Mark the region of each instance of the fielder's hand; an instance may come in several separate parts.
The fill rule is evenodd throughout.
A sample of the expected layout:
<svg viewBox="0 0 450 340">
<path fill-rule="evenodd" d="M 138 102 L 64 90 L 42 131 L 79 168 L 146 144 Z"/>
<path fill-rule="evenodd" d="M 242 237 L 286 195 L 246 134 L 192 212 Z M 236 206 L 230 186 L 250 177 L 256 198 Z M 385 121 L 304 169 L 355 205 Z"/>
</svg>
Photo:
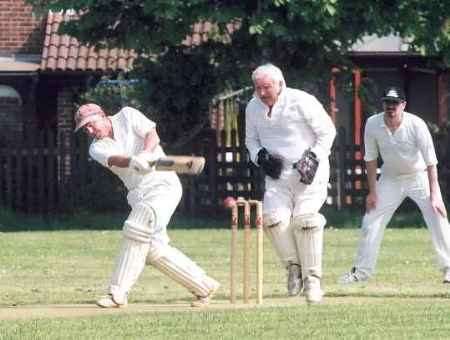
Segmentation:
<svg viewBox="0 0 450 340">
<path fill-rule="evenodd" d="M 297 162 L 292 165 L 297 170 L 300 175 L 300 182 L 308 185 L 312 183 L 318 168 L 319 161 L 315 153 L 308 149 L 304 153 L 301 159 Z"/>
<path fill-rule="evenodd" d="M 280 177 L 283 165 L 283 162 L 281 158 L 275 155 L 271 155 L 264 147 L 258 152 L 257 163 L 264 171 L 267 175 L 274 179 L 279 179 Z"/>
<path fill-rule="evenodd" d="M 143 175 L 146 174 L 153 172 L 155 170 L 155 166 L 150 166 L 150 162 L 154 160 L 150 153 L 146 152 L 143 152 L 139 154 L 131 157 L 129 165 L 129 169 L 130 168 Z"/>
<path fill-rule="evenodd" d="M 369 212 L 373 209 L 377 208 L 376 207 L 377 202 L 378 198 L 376 193 L 369 192 L 366 198 L 366 211 Z"/>
<path fill-rule="evenodd" d="M 447 212 L 444 204 L 441 198 L 436 198 L 433 196 L 435 195 L 431 196 L 431 202 L 432 208 L 435 213 L 440 214 L 443 218 L 447 218 Z"/>
</svg>

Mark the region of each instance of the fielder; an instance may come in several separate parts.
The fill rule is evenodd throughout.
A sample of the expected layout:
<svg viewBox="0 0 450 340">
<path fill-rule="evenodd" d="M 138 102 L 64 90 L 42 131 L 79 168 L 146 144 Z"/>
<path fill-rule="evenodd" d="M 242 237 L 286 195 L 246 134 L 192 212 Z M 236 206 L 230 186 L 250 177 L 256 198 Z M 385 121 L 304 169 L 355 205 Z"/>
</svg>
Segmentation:
<svg viewBox="0 0 450 340">
<path fill-rule="evenodd" d="M 303 91 L 286 87 L 283 75 L 279 68 L 271 64 L 265 64 L 255 69 L 252 75 L 255 93 L 246 108 L 246 144 L 252 161 L 265 171 L 265 192 L 263 202 L 263 214 L 264 228 L 288 274 L 288 296 L 296 296 L 303 290 L 308 303 L 319 303 L 324 295 L 321 287 L 322 265 L 323 230 L 326 223 L 324 216 L 319 211 L 326 199 L 329 176 L 329 154 L 336 132 L 332 121 L 318 100 L 313 96 Z"/>
<path fill-rule="evenodd" d="M 395 211 L 406 197 L 410 197 L 418 206 L 430 231 L 439 266 L 444 274 L 444 283 L 450 283 L 450 233 L 445 206 L 442 199 L 436 167 L 437 160 L 431 135 L 424 121 L 417 116 L 404 111 L 406 104 L 405 96 L 399 88 L 390 87 L 385 90 L 382 98 L 383 112 L 372 116 L 367 120 L 365 131 L 365 154 L 364 159 L 366 163 L 369 191 L 366 200 L 366 212 L 363 218 L 360 238 L 356 257 L 353 268 L 339 279 L 341 284 L 349 284 L 361 281 L 367 281 L 374 271 L 379 250 L 385 228 Z M 379 154 L 383 161 L 380 179 L 376 180 L 377 160 Z"/>
<path fill-rule="evenodd" d="M 148 163 L 165 156 L 154 122 L 148 119 L 139 111 L 130 107 L 125 107 L 113 116 L 107 116 L 99 105 L 91 103 L 81 106 L 75 115 L 76 131 L 82 128 L 89 136 L 94 138 L 89 149 L 90 156 L 115 174 L 121 179 L 128 190 L 127 200 L 132 209 L 123 226 L 122 243 L 111 279 L 108 294 L 96 302 L 98 306 L 106 308 L 122 307 L 127 304 L 128 293 L 137 280 L 146 264 L 150 264 L 190 291 L 195 298 L 191 306 L 198 307 L 206 306 L 219 286 L 218 282 L 205 274 L 203 270 L 185 255 L 170 245 L 166 227 L 181 198 L 182 189 L 178 176 L 172 171 L 157 171 Z"/>
</svg>

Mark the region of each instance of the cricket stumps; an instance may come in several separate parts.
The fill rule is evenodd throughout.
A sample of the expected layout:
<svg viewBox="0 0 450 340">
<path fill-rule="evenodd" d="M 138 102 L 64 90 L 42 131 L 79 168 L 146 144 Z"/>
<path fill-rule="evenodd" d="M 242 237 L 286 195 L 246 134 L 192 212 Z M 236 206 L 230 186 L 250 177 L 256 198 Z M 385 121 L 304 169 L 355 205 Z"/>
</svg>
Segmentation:
<svg viewBox="0 0 450 340">
<path fill-rule="evenodd" d="M 256 230 L 256 303 L 261 304 L 263 300 L 263 229 L 262 202 L 255 200 L 246 200 L 240 197 L 236 200 L 231 197 L 227 197 L 224 201 L 224 206 L 231 210 L 231 238 L 230 261 L 230 303 L 235 304 L 236 300 L 238 261 L 238 231 L 239 225 L 242 225 L 244 230 L 243 251 L 243 302 L 247 304 L 250 303 L 251 289 L 250 277 L 251 272 L 250 267 L 251 253 L 252 215 L 252 209 L 254 212 L 254 226 Z"/>
</svg>

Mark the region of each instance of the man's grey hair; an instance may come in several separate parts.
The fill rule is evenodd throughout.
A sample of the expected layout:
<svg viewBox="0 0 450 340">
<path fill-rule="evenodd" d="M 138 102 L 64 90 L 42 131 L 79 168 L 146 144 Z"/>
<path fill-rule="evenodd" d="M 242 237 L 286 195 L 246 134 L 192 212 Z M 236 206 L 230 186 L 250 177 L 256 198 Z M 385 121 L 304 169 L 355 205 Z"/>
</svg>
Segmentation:
<svg viewBox="0 0 450 340">
<path fill-rule="evenodd" d="M 268 76 L 275 81 L 280 81 L 281 83 L 281 87 L 282 89 L 286 87 L 286 85 L 284 77 L 282 71 L 276 66 L 272 64 L 268 63 L 257 67 L 253 72 L 251 77 L 254 84 L 255 82 L 257 77 L 261 75 L 266 75 Z"/>
</svg>

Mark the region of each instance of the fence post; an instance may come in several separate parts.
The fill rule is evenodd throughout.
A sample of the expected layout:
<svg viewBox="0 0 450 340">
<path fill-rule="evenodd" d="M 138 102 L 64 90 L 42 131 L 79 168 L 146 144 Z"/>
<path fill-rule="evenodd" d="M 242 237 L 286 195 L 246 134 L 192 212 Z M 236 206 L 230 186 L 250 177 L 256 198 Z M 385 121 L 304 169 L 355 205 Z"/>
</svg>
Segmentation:
<svg viewBox="0 0 450 340">
<path fill-rule="evenodd" d="M 35 205 L 34 194 L 36 191 L 35 181 L 33 179 L 35 178 L 34 173 L 34 168 L 37 163 L 35 160 L 35 153 L 37 141 L 37 130 L 36 126 L 30 125 L 24 126 L 24 140 L 27 140 L 24 144 L 25 157 L 24 158 L 24 174 L 22 180 L 25 184 L 25 189 L 23 194 L 23 198 L 24 204 L 23 211 L 30 214 L 37 211 Z"/>
<path fill-rule="evenodd" d="M 346 132 L 344 127 L 338 128 L 337 141 L 337 145 L 335 149 L 336 155 L 336 206 L 337 210 L 341 210 L 342 206 L 345 201 L 345 178 L 346 166 L 345 162 L 346 142 Z"/>
<path fill-rule="evenodd" d="M 217 143 L 218 135 L 212 133 L 213 130 L 209 130 L 209 134 L 206 134 L 207 148 L 207 163 L 208 174 L 207 172 L 208 180 L 208 187 L 211 201 L 211 205 L 214 210 L 217 205 L 218 201 L 217 194 L 217 178 L 218 174 L 217 157 L 218 157 L 217 150 Z"/>
<path fill-rule="evenodd" d="M 45 189 L 47 186 L 45 182 L 45 178 L 44 171 L 46 152 L 48 158 L 48 149 L 45 149 L 45 134 L 47 129 L 39 130 L 38 137 L 38 147 L 37 160 L 36 158 L 37 164 L 37 192 L 36 196 L 39 202 L 38 209 L 38 213 L 41 215 L 45 215 L 47 210 L 47 203 L 42 203 L 47 201 L 45 194 Z"/>
</svg>

